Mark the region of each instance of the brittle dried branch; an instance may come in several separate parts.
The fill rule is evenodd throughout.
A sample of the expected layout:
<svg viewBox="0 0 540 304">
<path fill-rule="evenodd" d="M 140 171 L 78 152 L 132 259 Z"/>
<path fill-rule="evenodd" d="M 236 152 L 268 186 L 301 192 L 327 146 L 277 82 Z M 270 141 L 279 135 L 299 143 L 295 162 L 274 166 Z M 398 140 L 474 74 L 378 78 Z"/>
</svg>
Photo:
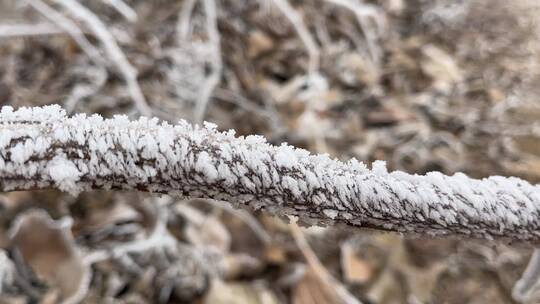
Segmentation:
<svg viewBox="0 0 540 304">
<path fill-rule="evenodd" d="M 201 123 L 204 119 L 208 103 L 215 88 L 218 85 L 221 78 L 221 74 L 223 67 L 221 56 L 220 40 L 220 36 L 217 24 L 217 10 L 215 0 L 204 0 L 203 2 L 206 15 L 206 28 L 209 39 L 209 43 L 212 51 L 211 66 L 211 74 L 206 79 L 198 98 L 194 114 L 195 116 L 195 122 Z"/>
<path fill-rule="evenodd" d="M 196 0 L 187 0 L 183 3 L 182 8 L 179 14 L 176 29 L 180 39 L 180 40 L 187 40 L 190 29 L 190 23 L 192 14 L 196 4 Z"/>
<path fill-rule="evenodd" d="M 132 22 L 136 22 L 138 18 L 137 13 L 127 4 L 124 1 L 120 0 L 103 0 L 117 11 L 125 18 L 129 21 Z"/>
<path fill-rule="evenodd" d="M 526 301 L 527 299 L 534 290 L 534 288 L 538 286 L 540 275 L 540 249 L 535 249 L 525 270 L 522 276 L 515 284 L 512 291 L 512 296 L 514 300 L 521 303 Z"/>
<path fill-rule="evenodd" d="M 382 52 L 377 40 L 378 38 L 384 30 L 385 26 L 384 18 L 384 14 L 373 5 L 347 0 L 326 0 L 336 5 L 341 6 L 353 12 L 364 35 L 371 59 L 374 63 L 379 64 L 382 56 Z"/>
<path fill-rule="evenodd" d="M 65 31 L 54 25 L 50 23 L 37 23 L 35 24 L 0 24 L 0 38 L 10 37 L 33 36 L 54 35 L 61 34 L 65 34 Z"/>
<path fill-rule="evenodd" d="M 137 71 L 127 59 L 125 55 L 118 45 L 115 38 L 102 21 L 92 12 L 87 8 L 76 1 L 72 0 L 56 0 L 57 3 L 61 5 L 73 15 L 87 24 L 89 28 L 93 32 L 103 45 L 104 49 L 112 63 L 116 66 L 121 73 L 126 83 L 130 95 L 133 100 L 138 111 L 143 115 L 152 115 L 152 110 L 148 105 L 137 80 Z"/>
<path fill-rule="evenodd" d="M 325 292 L 329 294 L 331 298 L 338 301 L 338 303 L 351 304 L 361 304 L 345 287 L 330 274 L 320 261 L 315 253 L 308 243 L 303 233 L 298 225 L 293 221 L 290 226 L 292 234 L 295 240 L 297 245 L 304 256 L 311 269 L 321 282 L 325 290 Z"/>
<path fill-rule="evenodd" d="M 272 0 L 272 2 L 291 23 L 305 46 L 309 56 L 308 74 L 312 75 L 318 72 L 320 63 L 320 50 L 317 44 L 309 31 L 303 21 L 300 15 L 290 4 L 287 0 Z"/>
<path fill-rule="evenodd" d="M 75 194 L 83 190 L 100 189 L 122 189 L 163 193 L 183 197 L 209 198 L 266 210 L 273 214 L 296 216 L 304 223 L 313 224 L 341 223 L 353 226 L 424 235 L 458 235 L 489 239 L 498 238 L 533 242 L 540 240 L 540 187 L 517 178 L 496 176 L 477 180 L 460 173 L 448 177 L 436 171 L 423 175 L 411 175 L 400 171 L 388 172 L 383 162 L 375 162 L 371 170 L 354 159 L 345 163 L 286 145 L 272 146 L 259 136 L 235 137 L 232 131 L 221 133 L 208 123 L 201 127 L 182 121 L 174 126 L 156 119 L 141 118 L 137 121 L 129 121 L 124 115 L 105 120 L 97 115 L 90 116 L 78 115 L 68 118 L 59 106 L 23 108 L 15 111 L 10 107 L 3 107 L 0 116 L 0 191 L 55 188 Z"/>
<path fill-rule="evenodd" d="M 95 47 L 88 40 L 85 36 L 82 30 L 78 27 L 76 23 L 71 20 L 63 15 L 59 12 L 40 0 L 26 0 L 28 4 L 60 28 L 69 34 L 72 38 L 94 63 L 101 65 L 105 65 L 104 61 L 101 57 L 99 50 Z"/>
</svg>

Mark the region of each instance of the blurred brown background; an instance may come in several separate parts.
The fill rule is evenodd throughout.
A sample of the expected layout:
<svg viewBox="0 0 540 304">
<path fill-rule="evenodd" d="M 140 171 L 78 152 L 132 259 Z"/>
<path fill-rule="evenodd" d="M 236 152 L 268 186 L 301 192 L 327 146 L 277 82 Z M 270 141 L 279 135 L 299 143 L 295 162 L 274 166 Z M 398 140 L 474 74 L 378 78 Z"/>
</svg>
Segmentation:
<svg viewBox="0 0 540 304">
<path fill-rule="evenodd" d="M 367 163 L 384 159 L 390 169 L 422 174 L 434 170 L 449 174 L 461 171 L 478 178 L 490 175 L 518 176 L 535 183 L 540 179 L 540 60 L 540 4 L 533 0 L 504 1 L 398 0 L 361 1 L 345 0 L 220 0 L 148 1 L 0 0 L 0 104 L 18 107 L 59 103 L 70 113 L 128 114 L 133 119 L 145 113 L 173 122 L 183 118 L 199 124 L 203 119 L 217 124 L 220 130 L 235 129 L 239 135 L 261 134 L 274 144 L 285 142 L 344 160 L 354 157 Z M 55 303 L 67 300 L 88 303 L 354 303 L 353 296 L 363 303 L 516 303 L 511 291 L 532 254 L 529 246 L 480 241 L 410 237 L 337 227 L 304 229 L 250 210 L 233 210 L 220 203 L 196 200 L 187 202 L 132 193 L 91 192 L 76 197 L 53 192 L 3 193 L 0 203 L 0 293 L 1 303 Z M 533 287 L 520 301 L 537 304 L 540 300 Z"/>
</svg>

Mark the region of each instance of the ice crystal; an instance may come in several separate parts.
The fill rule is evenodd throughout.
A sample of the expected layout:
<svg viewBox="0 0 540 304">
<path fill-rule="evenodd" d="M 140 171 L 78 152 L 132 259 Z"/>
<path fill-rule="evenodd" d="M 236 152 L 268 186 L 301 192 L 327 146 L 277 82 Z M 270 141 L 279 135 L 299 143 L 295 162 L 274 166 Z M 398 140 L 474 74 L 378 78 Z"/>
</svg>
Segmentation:
<svg viewBox="0 0 540 304">
<path fill-rule="evenodd" d="M 272 146 L 261 136 L 235 137 L 233 131 L 219 132 L 216 125 L 193 126 L 183 120 L 174 125 L 154 119 L 142 118 L 132 122 L 125 116 L 116 116 L 111 119 L 104 119 L 97 115 L 77 115 L 70 117 L 58 106 L 14 109 L 4 106 L 0 113 L 0 188 L 5 191 L 16 189 L 30 189 L 52 187 L 75 194 L 92 188 L 113 189 L 133 189 L 194 197 L 212 198 L 269 210 L 276 213 L 294 215 L 306 222 L 342 222 L 352 225 L 419 233 L 440 234 L 456 233 L 485 237 L 499 236 L 520 239 L 540 239 L 540 188 L 520 179 L 496 176 L 478 180 L 459 173 L 450 177 L 434 171 L 424 175 L 413 175 L 397 171 L 389 173 L 383 161 L 374 162 L 371 170 L 355 159 L 345 163 L 330 158 L 326 155 L 312 155 L 307 151 L 287 145 Z"/>
</svg>

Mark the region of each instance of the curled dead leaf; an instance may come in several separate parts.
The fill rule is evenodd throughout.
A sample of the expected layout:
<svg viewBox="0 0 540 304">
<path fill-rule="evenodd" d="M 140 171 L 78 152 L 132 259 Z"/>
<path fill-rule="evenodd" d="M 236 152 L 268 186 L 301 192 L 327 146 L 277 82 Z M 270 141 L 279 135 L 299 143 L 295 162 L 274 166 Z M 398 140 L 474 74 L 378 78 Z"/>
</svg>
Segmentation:
<svg viewBox="0 0 540 304">
<path fill-rule="evenodd" d="M 357 254 L 356 248 L 349 242 L 345 242 L 341 247 L 341 265 L 343 273 L 344 278 L 347 283 L 352 283 L 363 284 L 369 281 L 372 277 L 374 272 L 372 267 L 367 261 Z"/>
<path fill-rule="evenodd" d="M 204 297 L 203 303 L 207 304 L 227 304 L 231 303 L 246 304 L 275 304 L 279 303 L 277 298 L 272 291 L 262 284 L 252 283 L 253 284 L 245 283 L 227 283 L 217 279 L 212 282 L 212 286 L 209 292 Z"/>
<path fill-rule="evenodd" d="M 188 223 L 189 223 L 185 229 L 185 236 L 188 242 L 196 246 L 202 247 L 207 246 L 213 247 L 224 253 L 229 251 L 231 244 L 231 238 L 230 234 L 224 225 L 219 220 L 216 216 L 209 214 L 205 214 L 197 209 L 185 204 L 178 204 L 176 207 L 176 212 L 185 218 Z"/>
<path fill-rule="evenodd" d="M 263 265 L 259 260 L 249 255 L 245 254 L 229 254 L 221 260 L 221 268 L 223 273 L 223 277 L 228 280 L 241 278 L 251 276 L 261 271 Z"/>
<path fill-rule="evenodd" d="M 453 85 L 460 82 L 463 78 L 462 71 L 457 64 L 453 57 L 442 49 L 430 44 L 428 44 L 422 48 L 422 52 L 428 58 L 421 63 L 422 70 L 433 79 L 435 88 L 436 88 L 442 91 L 449 91 Z"/>
<path fill-rule="evenodd" d="M 338 303 L 346 304 L 333 287 L 323 280 L 316 273 L 310 266 L 305 273 L 303 279 L 293 288 L 292 302 L 295 304 L 309 304 Z"/>
<path fill-rule="evenodd" d="M 24 260 L 32 269 L 35 273 L 52 287 L 59 290 L 62 303 L 78 303 L 85 295 L 89 286 L 90 272 L 89 267 L 83 261 L 80 251 L 76 246 L 70 230 L 71 223 L 66 218 L 55 222 L 45 211 L 33 209 L 20 215 L 15 221 L 10 231 L 11 241 L 11 246 L 20 253 Z"/>
</svg>

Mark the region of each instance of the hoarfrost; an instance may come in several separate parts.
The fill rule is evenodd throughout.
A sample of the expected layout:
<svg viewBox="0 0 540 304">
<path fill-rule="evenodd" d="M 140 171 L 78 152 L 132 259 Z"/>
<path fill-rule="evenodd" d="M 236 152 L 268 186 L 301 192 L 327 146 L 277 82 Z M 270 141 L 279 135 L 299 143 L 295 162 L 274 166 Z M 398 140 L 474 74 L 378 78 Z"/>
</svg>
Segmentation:
<svg viewBox="0 0 540 304">
<path fill-rule="evenodd" d="M 328 218 L 332 219 L 332 220 L 336 218 L 338 214 L 338 211 L 331 209 L 323 209 L 324 216 L 325 214 Z"/>
<path fill-rule="evenodd" d="M 211 183 L 213 181 L 218 177 L 218 172 L 212 163 L 212 159 L 208 153 L 204 151 L 199 154 L 196 165 L 195 166 L 198 171 L 203 173 Z"/>
<path fill-rule="evenodd" d="M 56 156 L 48 163 L 47 167 L 47 171 L 49 175 L 59 189 L 73 194 L 77 194 L 80 192 L 80 188 L 77 186 L 77 182 L 81 176 L 81 172 L 77 168 L 72 161 L 67 160 L 67 159 L 60 156 Z"/>
<path fill-rule="evenodd" d="M 105 120 L 97 115 L 76 115 L 70 118 L 59 106 L 14 109 L 4 106 L 0 113 L 0 189 L 4 191 L 53 187 L 75 194 L 87 189 L 133 189 L 195 197 L 213 198 L 265 209 L 276 213 L 298 216 L 305 222 L 341 222 L 351 225 L 433 235 L 458 234 L 487 238 L 500 237 L 529 240 L 540 240 L 540 187 L 519 179 L 496 176 L 477 180 L 460 173 L 449 177 L 435 171 L 423 176 L 388 171 L 383 161 L 374 162 L 370 171 L 365 164 L 353 159 L 346 163 L 332 159 L 325 155 L 311 155 L 307 151 L 287 145 L 272 146 L 261 136 L 234 137 L 234 131 L 218 132 L 216 125 L 193 126 L 183 120 L 174 125 L 147 118 L 131 121 L 124 115 Z"/>
</svg>

